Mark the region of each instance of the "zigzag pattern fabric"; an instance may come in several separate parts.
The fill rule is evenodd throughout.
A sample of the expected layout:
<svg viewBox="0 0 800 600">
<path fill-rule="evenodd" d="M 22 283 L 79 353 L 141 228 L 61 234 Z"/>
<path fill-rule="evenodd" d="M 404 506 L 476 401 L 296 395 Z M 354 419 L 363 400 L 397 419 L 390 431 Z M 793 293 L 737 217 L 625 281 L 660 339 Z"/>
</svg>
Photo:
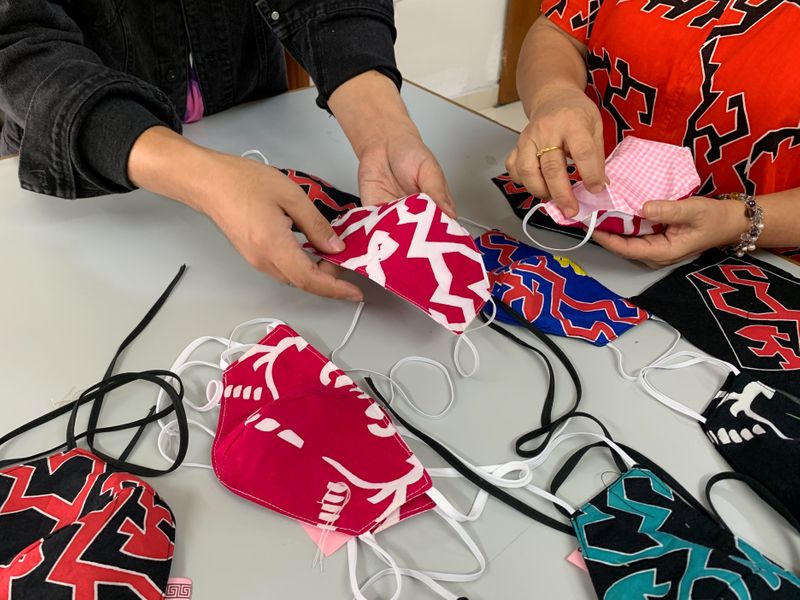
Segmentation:
<svg viewBox="0 0 800 600">
<path fill-rule="evenodd" d="M 5 532 L 0 538 L 0 597 L 4 600 L 125 600 L 129 599 L 162 600 L 165 594 L 174 550 L 175 520 L 170 509 L 148 484 L 136 477 L 116 471 L 90 452 L 80 449 L 73 449 L 0 471 L 0 531 Z"/>
<path fill-rule="evenodd" d="M 490 296 L 489 285 L 481 256 L 468 232 L 457 222 L 439 209 L 431 198 L 424 194 L 416 194 L 379 206 L 369 206 L 353 209 L 331 223 L 332 227 L 347 246 L 343 252 L 336 254 L 318 254 L 324 259 L 365 276 L 416 306 L 441 325 L 456 334 L 463 332 L 475 318 Z M 307 249 L 315 251 L 311 244 L 305 244 Z"/>
<path fill-rule="evenodd" d="M 485 233 L 476 239 L 476 245 L 481 252 L 492 288 L 492 296 L 501 301 L 544 332 L 561 336 L 581 338 L 597 346 L 603 346 L 650 317 L 649 313 L 616 294 L 591 277 L 579 266 L 567 258 L 553 255 L 525 244 L 499 231 L 493 230 Z M 497 319 L 506 323 L 517 323 L 501 308 L 497 309 Z"/>
</svg>

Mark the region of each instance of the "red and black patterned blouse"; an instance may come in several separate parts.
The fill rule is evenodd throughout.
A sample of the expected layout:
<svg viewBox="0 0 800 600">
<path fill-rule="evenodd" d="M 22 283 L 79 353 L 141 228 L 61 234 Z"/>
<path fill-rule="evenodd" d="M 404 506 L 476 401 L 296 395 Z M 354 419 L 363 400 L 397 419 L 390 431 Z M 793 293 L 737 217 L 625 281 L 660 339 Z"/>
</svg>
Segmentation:
<svg viewBox="0 0 800 600">
<path fill-rule="evenodd" d="M 703 184 L 699 194 L 708 196 L 737 191 L 764 194 L 800 187 L 800 78 L 796 72 L 800 63 L 800 0 L 779 1 L 773 0 L 543 0 L 542 12 L 554 23 L 588 47 L 589 94 L 600 106 L 607 154 L 626 134 L 686 146 L 692 149 Z"/>
</svg>

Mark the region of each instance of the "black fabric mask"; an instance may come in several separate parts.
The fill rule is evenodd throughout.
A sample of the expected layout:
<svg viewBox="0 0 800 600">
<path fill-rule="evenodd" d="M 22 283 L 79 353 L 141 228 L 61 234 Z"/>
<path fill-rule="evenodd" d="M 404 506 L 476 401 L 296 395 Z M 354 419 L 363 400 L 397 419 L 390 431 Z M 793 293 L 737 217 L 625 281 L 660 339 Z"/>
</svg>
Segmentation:
<svg viewBox="0 0 800 600">
<path fill-rule="evenodd" d="M 174 550 L 175 518 L 168 505 L 141 476 L 153 477 L 174 471 L 182 462 L 188 446 L 188 424 L 183 404 L 183 387 L 179 377 L 170 371 L 157 370 L 113 374 L 115 363 L 126 348 L 153 318 L 183 274 L 183 266 L 167 289 L 116 352 L 102 381 L 85 390 L 78 399 L 30 422 L 1 437 L 0 447 L 31 430 L 68 413 L 67 442 L 27 458 L 7 458 L 0 461 L 0 599 L 9 600 L 103 598 L 164 598 Z M 128 384 L 146 381 L 164 390 L 171 404 L 158 412 L 154 406 L 146 416 L 132 422 L 100 427 L 97 422 L 105 395 Z M 157 469 L 129 462 L 128 458 L 145 426 L 174 412 L 178 423 L 179 447 L 174 463 L 166 469 Z M 97 434 L 127 430 L 135 432 L 132 440 L 118 458 L 99 450 L 95 442 Z M 91 405 L 88 429 L 83 432 L 76 432 L 76 418 L 81 406 Z M 77 443 L 84 438 L 90 450 L 79 448 Z"/>
<path fill-rule="evenodd" d="M 732 364 L 758 380 L 796 396 L 800 395 L 800 280 L 772 265 L 751 257 L 734 257 L 715 249 L 705 253 L 690 263 L 676 269 L 639 295 L 629 300 L 665 320 L 681 332 L 686 339 L 705 352 Z"/>
<path fill-rule="evenodd" d="M 760 382 L 729 364 L 691 352 L 684 351 L 673 354 L 644 368 L 640 376 L 640 383 L 651 396 L 673 409 L 697 421 L 706 435 L 720 454 L 737 472 L 754 480 L 770 493 L 770 497 L 761 497 L 772 505 L 771 495 L 796 519 L 800 521 L 800 475 L 786 465 L 800 464 L 800 400 Z M 649 373 L 654 370 L 674 370 L 705 362 L 719 364 L 730 372 L 720 389 L 701 414 L 685 406 L 655 388 L 649 378 Z M 760 488 L 754 488 L 760 494 Z"/>
<path fill-rule="evenodd" d="M 532 207 L 541 201 L 528 192 L 525 187 L 514 182 L 507 172 L 491 179 L 492 183 L 498 188 L 508 202 L 513 211 L 519 219 L 524 219 Z M 528 223 L 536 228 L 559 233 L 575 239 L 582 240 L 587 232 L 579 228 L 557 224 L 545 211 L 535 211 L 530 217 Z M 576 173 L 574 166 L 569 166 L 568 171 L 572 182 L 577 181 L 577 177 L 572 176 Z M 590 239 L 588 243 L 595 244 L 594 240 Z"/>
</svg>

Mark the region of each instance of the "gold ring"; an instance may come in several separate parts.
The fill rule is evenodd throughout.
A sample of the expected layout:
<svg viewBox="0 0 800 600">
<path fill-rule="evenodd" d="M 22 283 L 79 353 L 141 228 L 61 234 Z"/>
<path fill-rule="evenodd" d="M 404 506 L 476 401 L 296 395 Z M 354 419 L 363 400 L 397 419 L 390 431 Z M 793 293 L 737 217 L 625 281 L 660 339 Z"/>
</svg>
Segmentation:
<svg viewBox="0 0 800 600">
<path fill-rule="evenodd" d="M 536 154 L 536 158 L 540 158 L 546 153 L 557 150 L 561 150 L 563 149 L 559 146 L 550 146 L 537 151 Z"/>
</svg>

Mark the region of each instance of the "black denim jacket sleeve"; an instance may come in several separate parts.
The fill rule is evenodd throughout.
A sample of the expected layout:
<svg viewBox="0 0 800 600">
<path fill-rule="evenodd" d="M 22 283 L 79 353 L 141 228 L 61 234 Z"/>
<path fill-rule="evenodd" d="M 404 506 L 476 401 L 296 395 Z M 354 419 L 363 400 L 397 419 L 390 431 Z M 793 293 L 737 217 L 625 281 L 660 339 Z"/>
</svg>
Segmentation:
<svg viewBox="0 0 800 600">
<path fill-rule="evenodd" d="M 336 88 L 353 77 L 369 70 L 378 70 L 392 80 L 399 89 L 403 80 L 396 64 L 394 50 L 396 31 L 394 24 L 394 8 L 392 0 L 257 0 L 256 6 L 283 44 L 310 74 L 319 91 L 317 105 L 327 110 L 327 101 Z"/>
<path fill-rule="evenodd" d="M 85 33 L 70 16 L 70 10 L 86 0 L 0 0 L 0 108 L 17 133 L 24 131 L 19 148 L 20 159 L 19 176 L 22 188 L 67 199 L 128 191 L 135 187 L 127 178 L 127 158 L 137 137 L 146 129 L 160 123 L 180 132 L 181 122 L 169 97 L 158 87 L 142 79 L 105 65 L 98 55 L 84 45 Z M 319 91 L 318 105 L 326 109 L 329 95 L 346 80 L 374 68 L 391 78 L 399 87 L 401 78 L 395 64 L 393 45 L 395 35 L 392 0 L 240 0 L 254 3 L 266 23 L 311 75 Z M 130 40 L 135 43 L 148 44 L 150 40 Z"/>
<path fill-rule="evenodd" d="M 114 146 L 104 149 L 111 153 L 128 152 L 138 134 L 153 123 L 163 123 L 179 130 L 180 122 L 166 96 L 155 87 L 139 79 L 105 67 L 97 56 L 83 45 L 82 33 L 57 0 L 0 0 L 0 108 L 10 120 L 24 129 L 20 153 L 19 177 L 22 187 L 36 192 L 67 198 L 97 195 L 129 189 L 133 186 L 111 182 L 98 174 L 80 150 L 81 130 L 94 110 L 109 98 L 124 98 L 145 109 L 130 115 L 133 120 L 127 122 Z"/>
</svg>

